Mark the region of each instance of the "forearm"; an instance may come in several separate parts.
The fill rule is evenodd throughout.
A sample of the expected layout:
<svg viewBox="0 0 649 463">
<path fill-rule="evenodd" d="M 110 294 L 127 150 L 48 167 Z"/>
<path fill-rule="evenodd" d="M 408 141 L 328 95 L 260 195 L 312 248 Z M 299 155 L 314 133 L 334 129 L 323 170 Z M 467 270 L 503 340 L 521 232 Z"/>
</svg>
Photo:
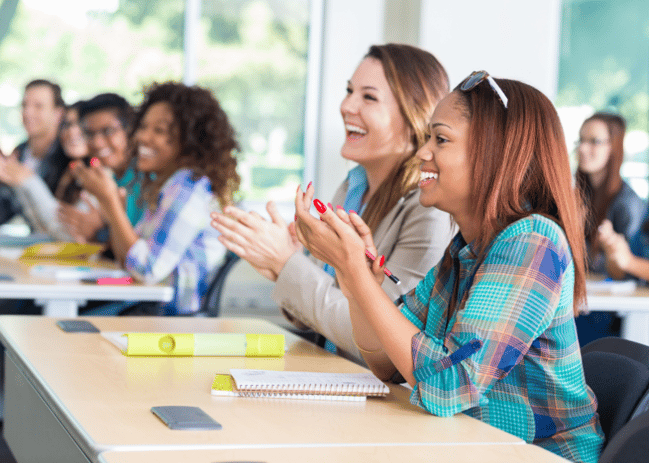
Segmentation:
<svg viewBox="0 0 649 463">
<path fill-rule="evenodd" d="M 389 363 L 384 355 L 366 353 L 364 357 L 371 369 L 382 379 L 388 379 L 393 375 L 395 366 L 410 385 L 414 385 L 413 366 L 411 343 L 412 337 L 420 331 L 408 320 L 401 313 L 390 298 L 381 288 L 368 268 L 361 267 L 353 272 L 353 278 L 344 277 L 354 302 L 350 305 L 350 309 L 356 342 L 364 350 L 371 351 L 382 347 L 389 358 Z M 363 329 L 363 325 L 371 327 L 371 330 Z"/>
<path fill-rule="evenodd" d="M 139 238 L 132 226 L 124 208 L 118 197 L 112 197 L 107 201 L 103 201 L 102 206 L 107 214 L 107 218 L 109 222 L 110 234 L 110 239 L 113 253 L 119 262 L 124 262 L 129 250 Z"/>
<path fill-rule="evenodd" d="M 628 264 L 624 270 L 629 274 L 636 277 L 644 280 L 649 282 L 649 260 L 633 255 L 630 259 Z"/>
</svg>

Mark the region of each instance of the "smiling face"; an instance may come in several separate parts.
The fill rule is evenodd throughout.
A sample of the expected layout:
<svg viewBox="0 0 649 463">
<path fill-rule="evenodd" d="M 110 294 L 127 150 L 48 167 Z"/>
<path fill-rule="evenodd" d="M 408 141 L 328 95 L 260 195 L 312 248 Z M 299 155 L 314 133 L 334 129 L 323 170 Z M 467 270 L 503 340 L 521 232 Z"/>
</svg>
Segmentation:
<svg viewBox="0 0 649 463">
<path fill-rule="evenodd" d="M 135 139 L 138 154 L 137 167 L 142 171 L 160 173 L 168 169 L 180 153 L 180 142 L 174 122 L 174 117 L 171 106 L 165 102 L 159 102 L 151 105 L 143 116 L 135 133 Z"/>
<path fill-rule="evenodd" d="M 469 121 L 459 108 L 459 96 L 455 93 L 451 93 L 438 104 L 431 119 L 431 137 L 424 146 L 419 149 L 416 154 L 417 158 L 421 160 L 420 201 L 423 206 L 433 206 L 450 213 L 459 224 L 462 218 L 472 216 L 471 195 L 472 166 L 468 154 L 468 143 Z"/>
<path fill-rule="evenodd" d="M 363 60 L 348 83 L 346 96 L 341 103 L 341 114 L 345 124 L 346 138 L 340 154 L 345 158 L 354 161 L 368 168 L 380 165 L 389 169 L 412 151 L 411 131 L 401 113 L 396 99 L 391 90 L 380 61 L 374 58 L 368 57 Z"/>
<path fill-rule="evenodd" d="M 111 109 L 103 109 L 87 114 L 83 119 L 82 124 L 85 138 L 88 144 L 89 152 L 92 157 L 97 157 L 103 165 L 112 169 L 118 173 L 122 173 L 127 167 L 129 162 L 128 143 L 128 136 L 115 111 Z"/>
<path fill-rule="evenodd" d="M 88 147 L 79 122 L 78 111 L 76 108 L 71 108 L 66 111 L 64 116 L 60 134 L 61 144 L 67 156 L 72 159 L 78 159 L 86 157 L 88 154 Z"/>
<path fill-rule="evenodd" d="M 578 169 L 582 172 L 588 175 L 604 173 L 611 154 L 611 146 L 609 132 L 606 123 L 600 120 L 594 119 L 585 123 L 580 130 L 580 140 L 577 148 L 578 160 Z"/>
</svg>

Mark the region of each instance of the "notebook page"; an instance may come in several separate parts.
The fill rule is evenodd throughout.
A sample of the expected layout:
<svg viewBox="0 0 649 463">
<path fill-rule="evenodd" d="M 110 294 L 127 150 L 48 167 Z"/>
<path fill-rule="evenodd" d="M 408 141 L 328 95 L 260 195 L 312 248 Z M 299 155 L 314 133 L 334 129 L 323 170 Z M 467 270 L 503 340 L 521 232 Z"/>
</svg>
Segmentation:
<svg viewBox="0 0 649 463">
<path fill-rule="evenodd" d="M 335 373 L 280 371 L 244 369 L 231 369 L 230 373 L 235 381 L 237 389 L 241 391 L 257 391 L 303 393 L 331 395 L 385 395 L 389 394 L 389 389 L 383 382 L 370 372 L 356 373 Z"/>
</svg>

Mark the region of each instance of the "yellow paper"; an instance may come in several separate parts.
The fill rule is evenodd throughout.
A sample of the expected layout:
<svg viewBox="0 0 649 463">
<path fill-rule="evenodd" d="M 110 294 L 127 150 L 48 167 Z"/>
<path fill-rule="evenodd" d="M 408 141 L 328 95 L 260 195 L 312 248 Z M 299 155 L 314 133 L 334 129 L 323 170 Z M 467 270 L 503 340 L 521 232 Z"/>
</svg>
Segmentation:
<svg viewBox="0 0 649 463">
<path fill-rule="evenodd" d="M 103 250 L 104 244 L 86 244 L 63 242 L 53 242 L 51 243 L 41 243 L 30 246 L 26 248 L 20 258 L 23 259 L 41 259 L 70 260 L 87 260 L 93 255 Z"/>
</svg>

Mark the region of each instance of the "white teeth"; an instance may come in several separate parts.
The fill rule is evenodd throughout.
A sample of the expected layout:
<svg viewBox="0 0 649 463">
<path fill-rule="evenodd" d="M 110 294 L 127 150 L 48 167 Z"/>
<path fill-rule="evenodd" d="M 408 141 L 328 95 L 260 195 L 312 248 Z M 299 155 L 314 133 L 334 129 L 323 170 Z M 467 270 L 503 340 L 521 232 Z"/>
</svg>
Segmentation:
<svg viewBox="0 0 649 463">
<path fill-rule="evenodd" d="M 428 172 L 422 171 L 421 174 L 421 180 L 436 179 L 438 178 L 438 173 L 432 172 Z"/>
<path fill-rule="evenodd" d="M 156 152 L 152 149 L 148 147 L 142 146 L 138 146 L 138 155 L 146 157 L 154 156 Z"/>
<path fill-rule="evenodd" d="M 345 124 L 345 127 L 347 131 L 361 134 L 361 135 L 365 135 L 367 132 L 366 130 L 362 129 L 359 127 L 349 124 Z"/>
</svg>

